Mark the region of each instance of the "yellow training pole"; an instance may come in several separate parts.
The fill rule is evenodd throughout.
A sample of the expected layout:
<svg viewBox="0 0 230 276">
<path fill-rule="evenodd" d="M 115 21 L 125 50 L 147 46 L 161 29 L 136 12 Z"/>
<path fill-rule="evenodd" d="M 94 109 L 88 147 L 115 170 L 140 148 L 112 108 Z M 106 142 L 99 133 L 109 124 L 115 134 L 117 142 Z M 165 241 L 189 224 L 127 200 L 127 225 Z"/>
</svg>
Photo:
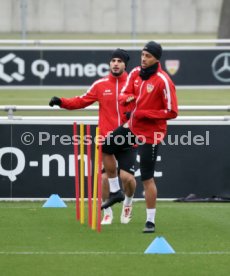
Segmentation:
<svg viewBox="0 0 230 276">
<path fill-rule="evenodd" d="M 81 187 L 80 194 L 81 200 L 80 217 L 80 223 L 83 224 L 84 222 L 84 125 L 82 124 L 80 124 L 80 189 Z"/>
<path fill-rule="evenodd" d="M 95 230 L 96 230 L 96 217 L 97 211 L 96 213 L 97 202 L 97 198 L 98 180 L 98 141 L 99 129 L 97 126 L 96 131 L 96 135 L 95 152 L 94 170 L 93 193 L 93 202 L 92 219 L 92 229 Z"/>
</svg>

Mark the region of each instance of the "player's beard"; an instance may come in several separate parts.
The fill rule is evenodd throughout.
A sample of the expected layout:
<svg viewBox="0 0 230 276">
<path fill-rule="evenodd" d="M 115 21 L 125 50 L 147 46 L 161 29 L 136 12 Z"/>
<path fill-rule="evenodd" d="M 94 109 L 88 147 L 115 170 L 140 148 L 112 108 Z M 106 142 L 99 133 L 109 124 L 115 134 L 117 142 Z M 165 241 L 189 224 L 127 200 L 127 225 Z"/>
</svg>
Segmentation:
<svg viewBox="0 0 230 276">
<path fill-rule="evenodd" d="M 112 75 L 116 77 L 119 77 L 124 71 L 121 70 L 117 72 L 114 72 L 111 70 Z"/>
</svg>

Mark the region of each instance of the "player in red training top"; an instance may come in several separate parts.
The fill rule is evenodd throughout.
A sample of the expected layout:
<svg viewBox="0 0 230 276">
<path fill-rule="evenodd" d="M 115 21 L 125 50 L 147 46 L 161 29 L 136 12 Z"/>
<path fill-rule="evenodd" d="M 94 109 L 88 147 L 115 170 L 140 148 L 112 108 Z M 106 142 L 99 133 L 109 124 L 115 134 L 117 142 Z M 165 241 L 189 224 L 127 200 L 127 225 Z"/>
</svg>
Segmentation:
<svg viewBox="0 0 230 276">
<path fill-rule="evenodd" d="M 159 61 L 162 54 L 162 49 L 161 45 L 153 41 L 149 41 L 144 47 L 141 54 L 141 65 L 133 69 L 128 76 L 127 82 L 122 91 L 119 98 L 121 104 L 128 106 L 134 103 L 134 107 L 129 121 L 115 130 L 110 136 L 109 143 L 107 143 L 108 138 L 102 147 L 105 169 L 107 173 L 110 186 L 110 196 L 106 203 L 102 205 L 102 208 L 115 204 L 119 199 L 120 189 L 118 181 L 115 162 L 114 155 L 125 148 L 131 147 L 135 143 L 139 144 L 138 149 L 140 156 L 140 164 L 141 178 L 144 186 L 146 206 L 146 219 L 145 226 L 143 230 L 144 233 L 151 233 L 155 231 L 155 220 L 156 206 L 157 190 L 154 178 L 154 170 L 158 146 L 165 136 L 167 128 L 167 119 L 177 118 L 178 108 L 175 87 L 172 81 L 167 74 L 162 69 Z M 124 142 L 121 146 L 115 143 L 117 135 L 124 138 Z"/>
<path fill-rule="evenodd" d="M 122 89 L 127 79 L 127 74 L 126 69 L 129 59 L 128 53 L 124 50 L 119 48 L 112 52 L 110 63 L 110 71 L 109 75 L 94 82 L 86 93 L 81 96 L 79 96 L 72 98 L 63 98 L 53 97 L 50 101 L 49 106 L 57 105 L 63 108 L 70 109 L 80 109 L 90 105 L 97 101 L 99 102 L 99 122 L 100 134 L 104 136 L 115 129 L 126 121 L 127 121 L 125 114 L 129 111 L 129 107 L 119 105 L 118 99 Z M 122 191 L 119 195 L 119 202 L 124 200 L 121 216 L 120 218 L 121 222 L 127 224 L 131 219 L 133 198 L 136 186 L 136 182 L 134 176 L 134 166 L 135 164 L 137 151 L 135 147 L 126 149 L 116 154 L 116 158 L 118 165 L 119 174 L 125 194 L 125 197 Z M 109 196 L 109 188 L 107 175 L 103 169 L 102 177 L 103 189 L 102 197 L 104 203 Z M 104 216 L 101 224 L 111 224 L 113 219 L 113 213 L 111 207 L 109 207 L 104 209 Z"/>
</svg>

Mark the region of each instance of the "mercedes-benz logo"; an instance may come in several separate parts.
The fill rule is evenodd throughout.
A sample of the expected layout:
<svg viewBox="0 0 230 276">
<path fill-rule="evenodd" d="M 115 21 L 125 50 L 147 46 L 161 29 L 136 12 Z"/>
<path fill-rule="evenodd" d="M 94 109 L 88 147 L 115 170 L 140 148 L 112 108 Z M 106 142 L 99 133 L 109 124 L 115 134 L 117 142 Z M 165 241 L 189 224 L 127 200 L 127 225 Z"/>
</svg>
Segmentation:
<svg viewBox="0 0 230 276">
<path fill-rule="evenodd" d="M 215 57 L 215 58 L 212 63 L 212 71 L 215 78 L 222 82 L 230 82 L 230 53 L 222 53 Z"/>
</svg>

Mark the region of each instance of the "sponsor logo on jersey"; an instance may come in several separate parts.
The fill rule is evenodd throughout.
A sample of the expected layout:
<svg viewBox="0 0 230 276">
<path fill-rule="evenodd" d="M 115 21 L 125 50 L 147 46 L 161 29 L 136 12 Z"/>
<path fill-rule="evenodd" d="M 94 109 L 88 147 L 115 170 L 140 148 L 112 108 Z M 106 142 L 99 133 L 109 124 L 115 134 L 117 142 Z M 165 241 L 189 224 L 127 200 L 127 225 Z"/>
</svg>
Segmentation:
<svg viewBox="0 0 230 276">
<path fill-rule="evenodd" d="M 105 91 L 104 89 L 103 95 L 105 96 L 109 95 L 112 95 L 112 91 L 110 89 L 106 89 Z"/>
</svg>

